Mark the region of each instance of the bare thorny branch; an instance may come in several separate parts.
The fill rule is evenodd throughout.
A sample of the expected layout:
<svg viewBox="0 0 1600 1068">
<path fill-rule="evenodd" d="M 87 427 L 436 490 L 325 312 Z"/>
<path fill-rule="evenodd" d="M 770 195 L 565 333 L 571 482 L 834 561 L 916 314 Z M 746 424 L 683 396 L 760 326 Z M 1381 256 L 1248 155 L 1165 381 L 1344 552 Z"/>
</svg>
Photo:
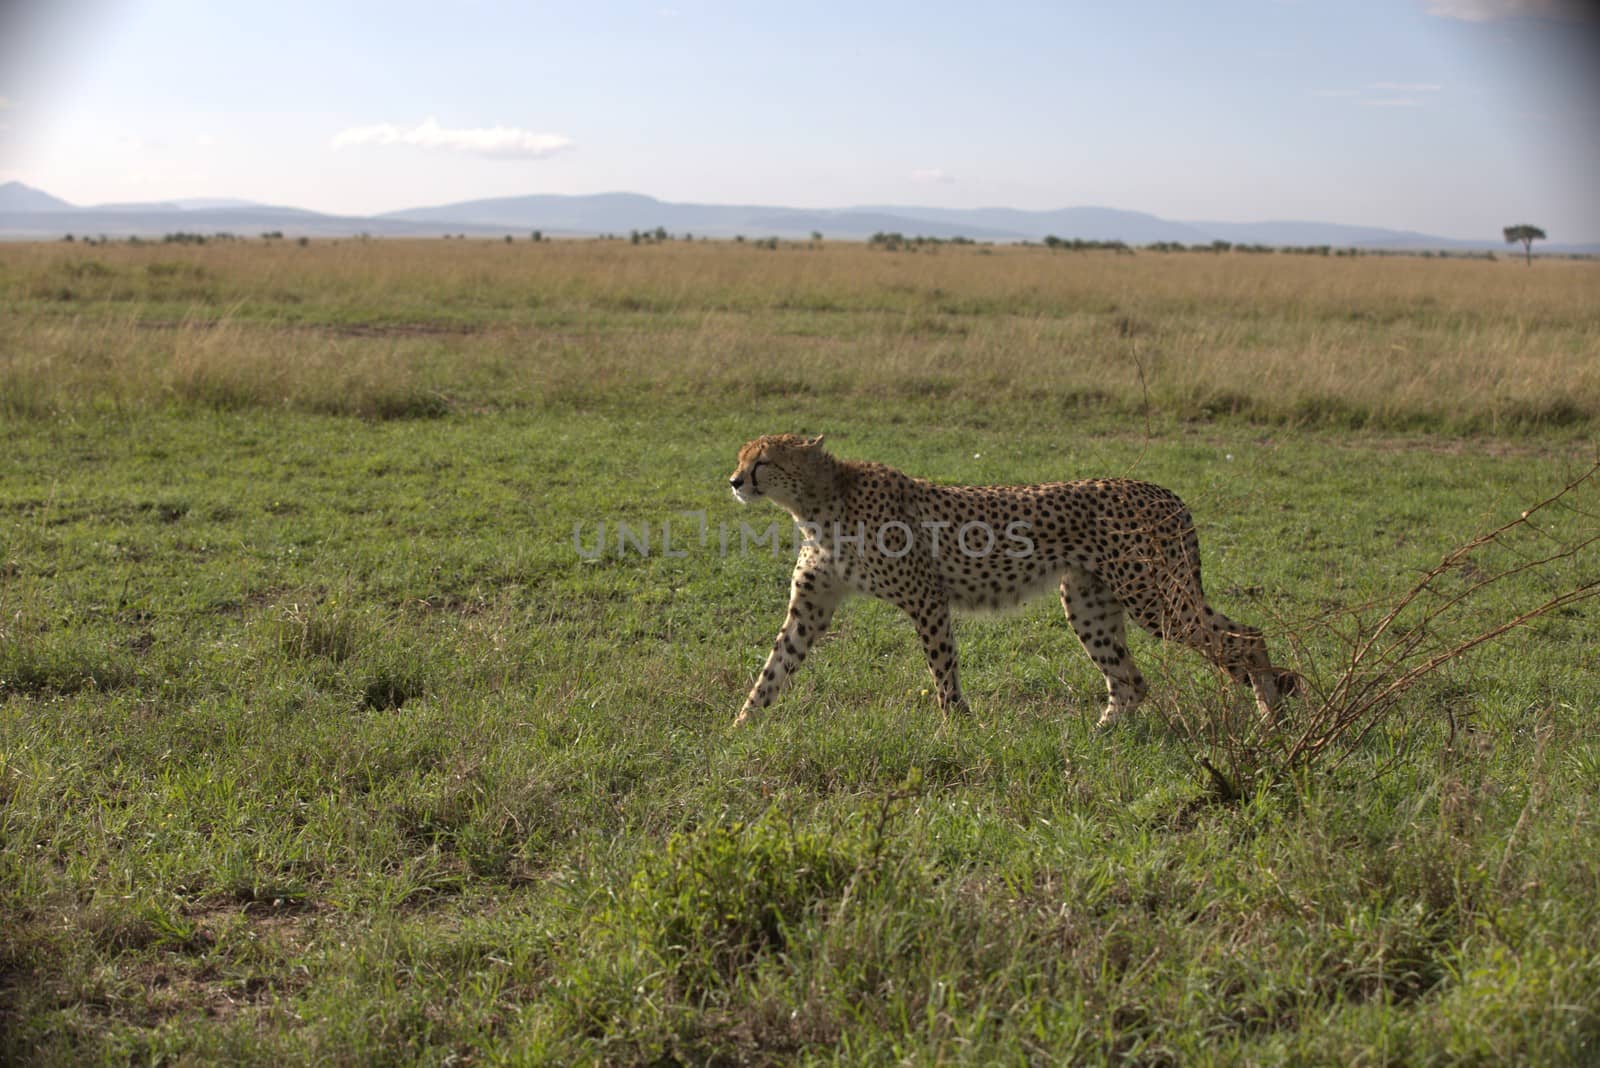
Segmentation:
<svg viewBox="0 0 1600 1068">
<path fill-rule="evenodd" d="M 1552 569 L 1600 546 L 1600 525 L 1588 525 L 1565 539 L 1540 528 L 1534 520 L 1556 508 L 1592 520 L 1594 513 L 1576 507 L 1575 495 L 1600 481 L 1600 460 L 1512 520 L 1460 544 L 1419 577 L 1368 626 L 1359 617 L 1370 605 L 1336 611 L 1288 628 L 1287 642 L 1300 665 L 1314 665 L 1310 636 L 1316 628 L 1333 631 L 1341 652 L 1331 678 L 1319 682 L 1319 672 L 1307 670 L 1307 689 L 1298 712 L 1288 717 L 1284 732 L 1226 723 L 1212 724 L 1202 733 L 1182 723 L 1191 740 L 1214 752 L 1226 753 L 1235 769 L 1258 769 L 1270 779 L 1329 759 L 1335 768 L 1396 711 L 1402 696 L 1423 679 L 1466 654 L 1561 609 L 1600 595 L 1600 565 L 1578 576 L 1577 584 L 1555 585 L 1540 602 L 1487 625 L 1475 624 L 1464 636 L 1444 638 L 1439 635 L 1489 588 L 1550 576 Z M 1511 554 L 1516 560 L 1498 568 L 1480 566 L 1490 549 Z M 1466 578 L 1461 588 L 1441 590 L 1441 580 L 1454 573 Z M 1521 547 L 1524 535 L 1547 543 L 1531 553 Z M 1220 776 L 1209 756 L 1201 756 L 1200 765 L 1215 780 Z"/>
</svg>

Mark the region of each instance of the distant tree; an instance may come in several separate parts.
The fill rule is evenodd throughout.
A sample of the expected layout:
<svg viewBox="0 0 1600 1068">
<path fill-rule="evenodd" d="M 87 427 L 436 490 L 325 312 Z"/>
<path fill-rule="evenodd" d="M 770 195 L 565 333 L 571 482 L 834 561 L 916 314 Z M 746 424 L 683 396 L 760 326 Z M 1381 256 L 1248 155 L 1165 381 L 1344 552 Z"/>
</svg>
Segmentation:
<svg viewBox="0 0 1600 1068">
<path fill-rule="evenodd" d="M 504 239 L 505 243 L 513 243 L 513 237 L 509 234 L 505 234 Z"/>
<path fill-rule="evenodd" d="M 654 240 L 659 243 L 663 243 L 667 241 L 669 236 L 667 231 L 663 226 L 658 226 L 653 233 Z"/>
<path fill-rule="evenodd" d="M 541 230 L 533 230 L 531 233 L 531 240 L 535 243 L 539 243 L 543 241 L 543 235 Z"/>
<path fill-rule="evenodd" d="M 819 231 L 814 230 L 810 233 L 811 241 L 818 243 L 823 242 L 823 234 Z"/>
<path fill-rule="evenodd" d="M 1521 242 L 1525 248 L 1525 257 L 1527 265 L 1531 266 L 1531 246 L 1533 241 L 1547 239 L 1544 231 L 1538 227 L 1530 224 L 1518 224 L 1505 227 L 1503 232 L 1506 243 L 1511 244 Z"/>
</svg>

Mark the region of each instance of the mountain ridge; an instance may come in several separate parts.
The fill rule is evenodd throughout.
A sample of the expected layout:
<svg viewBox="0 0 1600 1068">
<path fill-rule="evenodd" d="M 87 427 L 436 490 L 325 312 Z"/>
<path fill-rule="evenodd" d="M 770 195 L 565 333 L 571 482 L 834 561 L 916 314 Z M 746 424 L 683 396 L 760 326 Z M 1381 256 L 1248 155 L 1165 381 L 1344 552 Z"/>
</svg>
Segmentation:
<svg viewBox="0 0 1600 1068">
<path fill-rule="evenodd" d="M 969 209 L 876 204 L 837 208 L 798 208 L 779 205 L 677 203 L 638 193 L 542 194 L 484 198 L 363 215 L 338 215 L 231 198 L 183 198 L 161 201 L 78 206 L 17 181 L 0 184 L 0 239 L 50 239 L 71 233 L 113 236 L 157 236 L 178 230 L 209 232 L 240 232 L 265 228 L 292 236 L 514 236 L 538 229 L 549 236 L 588 236 L 665 229 L 674 236 L 806 238 L 818 232 L 828 238 L 864 240 L 877 233 L 1001 242 L 1041 241 L 1048 237 L 1145 245 L 1164 243 L 1207 245 L 1217 241 L 1275 246 L 1326 246 L 1380 251 L 1489 250 L 1506 248 L 1500 240 L 1446 238 L 1411 230 L 1303 220 L 1237 222 L 1172 220 L 1141 211 L 1094 206 L 1039 210 L 993 207 Z M 1534 251 L 1556 254 L 1600 254 L 1600 242 L 1547 243 Z"/>
</svg>

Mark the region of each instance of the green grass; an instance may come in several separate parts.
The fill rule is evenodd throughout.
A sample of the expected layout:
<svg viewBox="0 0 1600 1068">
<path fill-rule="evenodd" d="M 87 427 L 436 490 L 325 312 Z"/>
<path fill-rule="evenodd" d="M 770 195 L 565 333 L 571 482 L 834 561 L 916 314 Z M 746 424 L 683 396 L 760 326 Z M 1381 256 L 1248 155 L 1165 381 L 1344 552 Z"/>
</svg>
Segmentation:
<svg viewBox="0 0 1600 1068">
<path fill-rule="evenodd" d="M 1231 414 L 1126 416 L 1120 402 L 877 390 L 874 369 L 845 370 L 832 391 L 767 393 L 735 383 L 644 391 L 622 380 L 502 406 L 461 401 L 406 419 L 341 406 L 325 380 L 285 374 L 279 385 L 301 401 L 223 404 L 92 390 L 0 421 L 0 1060 L 34 1063 L 1125 1063 L 1587 1064 L 1600 1055 L 1600 670 L 1594 601 L 1564 609 L 1427 677 L 1351 756 L 1286 777 L 1236 803 L 1218 803 L 1184 723 L 1248 710 L 1196 655 L 1133 638 L 1154 693 L 1138 716 L 1098 735 L 1101 682 L 1050 599 L 1011 615 L 958 622 L 970 717 L 941 722 L 911 626 L 884 604 L 851 601 L 782 700 L 748 728 L 728 728 L 782 618 L 787 560 L 718 550 L 717 531 L 780 518 L 730 501 L 724 482 L 740 442 L 763 431 L 825 430 L 835 451 L 948 481 L 1018 481 L 1129 473 L 1174 487 L 1197 514 L 1210 594 L 1319 682 L 1339 671 L 1353 610 L 1369 619 L 1454 544 L 1512 517 L 1595 459 L 1569 427 L 1524 428 L 1513 438 L 1353 433 Z M 1488 625 L 1596 573 L 1594 549 L 1470 601 L 1440 640 Z M 671 520 L 680 557 L 616 551 L 616 528 Z M 1598 502 L 1591 484 L 1528 544 L 1593 532 Z M 605 522 L 607 551 L 586 562 L 573 546 Z M 282 350 L 333 372 L 308 333 Z M 488 246 L 474 250 L 488 290 L 504 284 Z M 706 546 L 689 535 L 697 509 L 709 524 Z M 828 313 L 795 313 L 824 337 Z M 637 357 L 651 382 L 673 373 Z"/>
</svg>

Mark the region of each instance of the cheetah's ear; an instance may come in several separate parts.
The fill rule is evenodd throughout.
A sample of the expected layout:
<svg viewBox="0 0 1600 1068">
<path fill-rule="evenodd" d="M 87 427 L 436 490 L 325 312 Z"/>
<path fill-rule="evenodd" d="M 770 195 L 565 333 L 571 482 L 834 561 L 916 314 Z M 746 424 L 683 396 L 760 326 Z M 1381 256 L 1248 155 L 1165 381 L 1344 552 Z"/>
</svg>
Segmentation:
<svg viewBox="0 0 1600 1068">
<path fill-rule="evenodd" d="M 819 434 L 803 443 L 803 447 L 808 449 L 815 448 L 819 448 L 823 443 L 825 435 Z"/>
</svg>

